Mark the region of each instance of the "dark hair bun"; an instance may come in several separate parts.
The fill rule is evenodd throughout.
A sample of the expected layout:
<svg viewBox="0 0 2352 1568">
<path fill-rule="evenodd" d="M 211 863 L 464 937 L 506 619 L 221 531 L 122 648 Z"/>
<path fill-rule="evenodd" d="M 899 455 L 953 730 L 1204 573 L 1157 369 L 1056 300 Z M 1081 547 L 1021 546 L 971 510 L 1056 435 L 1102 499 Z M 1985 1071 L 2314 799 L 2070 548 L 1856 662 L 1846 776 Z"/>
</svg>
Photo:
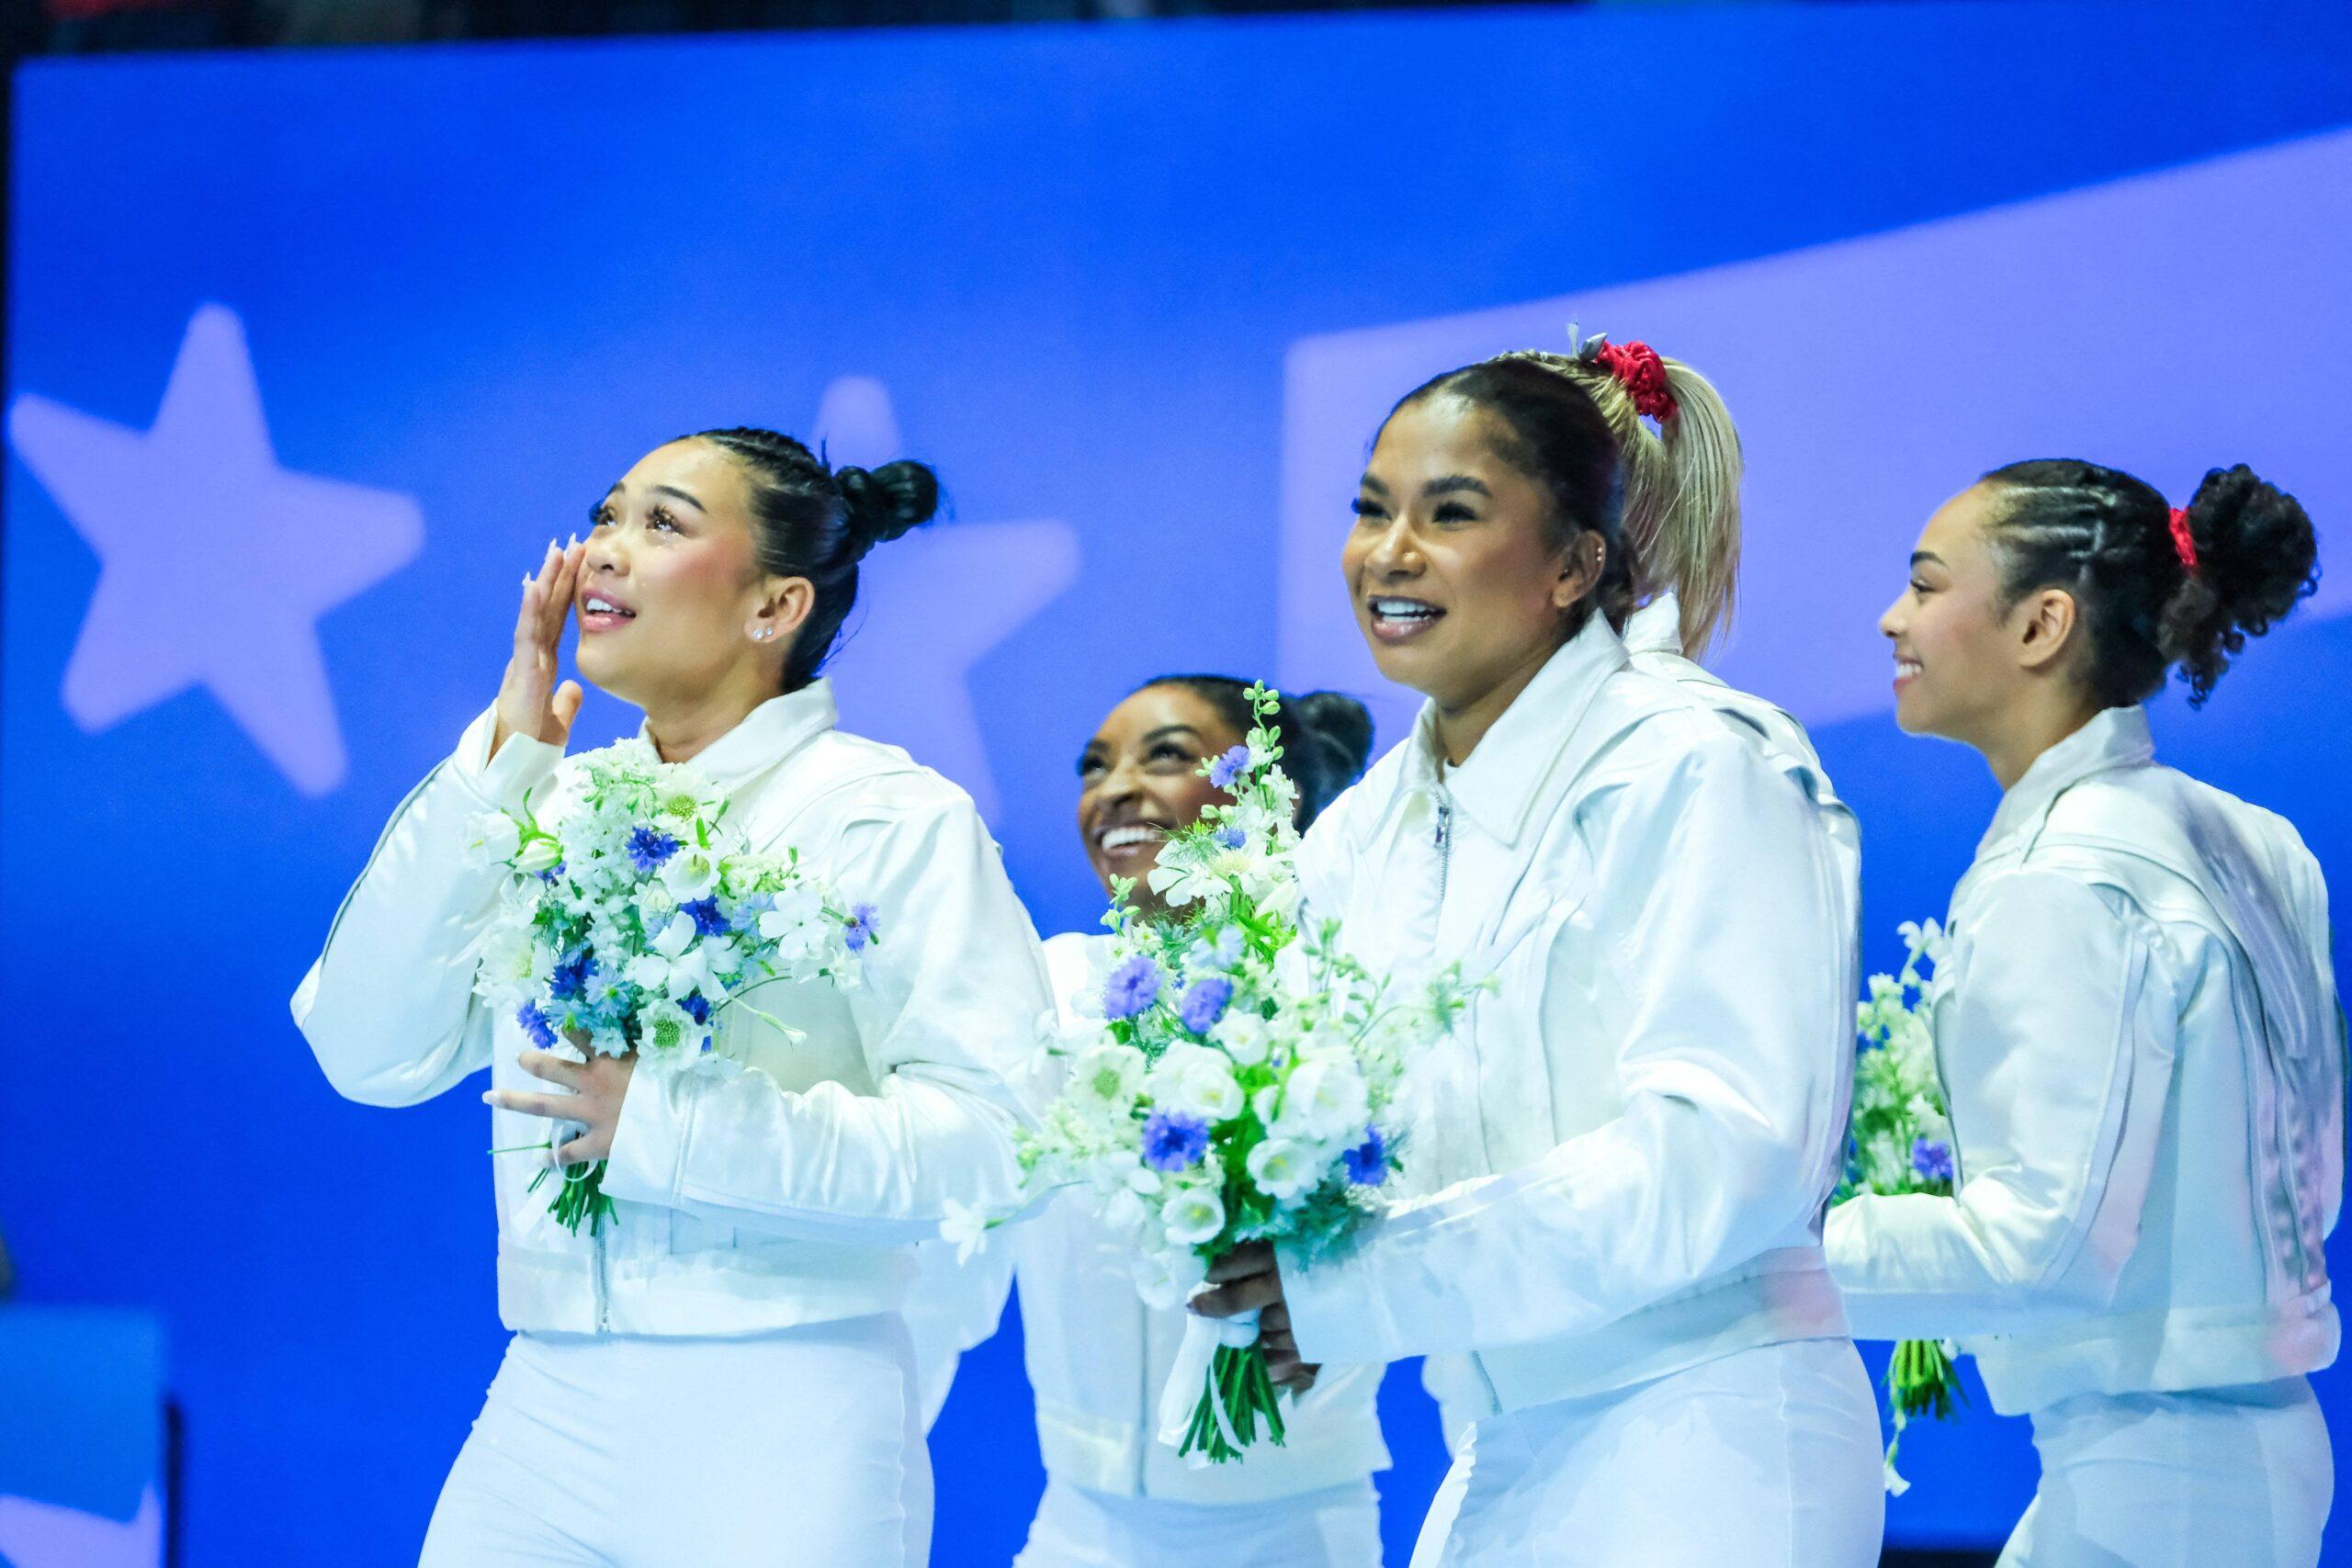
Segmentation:
<svg viewBox="0 0 2352 1568">
<path fill-rule="evenodd" d="M 1319 691 L 1284 700 L 1317 751 L 1317 774 L 1324 803 L 1361 777 L 1370 761 L 1374 739 L 1374 722 L 1368 708 L 1357 699 L 1336 692 Z"/>
<path fill-rule="evenodd" d="M 2159 637 L 2166 660 L 2180 665 L 2191 688 L 2191 702 L 2201 702 L 2250 637 L 2261 637 L 2317 587 L 2317 546 L 2312 524 L 2301 504 L 2242 465 L 2208 472 L 2185 513 L 2198 564 L 2164 607 Z"/>
<path fill-rule="evenodd" d="M 892 540 L 930 520 L 937 511 L 940 494 L 935 473 L 924 464 L 904 459 L 888 462 L 871 471 L 848 465 L 834 470 L 833 478 L 842 495 L 848 526 L 848 541 L 856 558 L 879 543 Z"/>
</svg>

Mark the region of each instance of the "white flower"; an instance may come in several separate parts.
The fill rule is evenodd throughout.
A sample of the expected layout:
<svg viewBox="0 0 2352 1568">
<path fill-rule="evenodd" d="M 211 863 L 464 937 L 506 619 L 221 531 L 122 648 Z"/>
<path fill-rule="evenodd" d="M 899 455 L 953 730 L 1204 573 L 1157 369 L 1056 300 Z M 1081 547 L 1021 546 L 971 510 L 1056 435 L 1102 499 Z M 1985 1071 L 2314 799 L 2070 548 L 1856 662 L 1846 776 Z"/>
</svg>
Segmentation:
<svg viewBox="0 0 2352 1568">
<path fill-rule="evenodd" d="M 1151 1218 L 1151 1210 L 1142 1196 L 1130 1188 L 1124 1188 L 1105 1201 L 1101 1212 L 1101 1218 L 1105 1225 L 1115 1232 L 1131 1233 L 1140 1230 Z"/>
<path fill-rule="evenodd" d="M 1182 1306 L 1195 1288 L 1205 1280 L 1205 1266 L 1190 1251 L 1170 1250 L 1138 1254 L 1130 1265 L 1138 1291 L 1147 1304 L 1162 1312 Z"/>
<path fill-rule="evenodd" d="M 1129 1046 L 1116 1043 L 1097 1045 L 1079 1056 L 1072 1069 L 1069 1092 L 1082 1114 L 1107 1120 L 1130 1114 L 1148 1066 L 1142 1053 Z"/>
<path fill-rule="evenodd" d="M 553 870 L 562 860 L 560 845 L 549 837 L 535 837 L 521 847 L 514 861 L 516 869 L 526 874 L 535 875 Z"/>
<path fill-rule="evenodd" d="M 1339 1137 L 1363 1125 L 1369 1117 L 1368 1094 L 1361 1073 L 1348 1057 L 1333 1053 L 1310 1058 L 1295 1068 L 1284 1086 L 1282 1107 L 1274 1125 L 1283 1131 L 1318 1140 Z"/>
<path fill-rule="evenodd" d="M 1272 1039 L 1265 1021 L 1250 1009 L 1236 1006 L 1229 1009 L 1212 1031 L 1210 1038 L 1232 1061 L 1242 1066 L 1254 1066 L 1265 1062 L 1272 1050 Z"/>
<path fill-rule="evenodd" d="M 520 825 L 505 812 L 490 812 L 477 817 L 473 821 L 469 847 L 483 864 L 509 864 L 515 859 L 520 848 Z"/>
<path fill-rule="evenodd" d="M 1196 1114 L 1212 1122 L 1227 1121 L 1241 1113 L 1245 1102 L 1243 1092 L 1234 1077 L 1232 1059 L 1218 1050 L 1188 1042 L 1171 1045 L 1150 1072 L 1150 1083 L 1154 1100 L 1162 1108 Z"/>
<path fill-rule="evenodd" d="M 1309 1156 L 1310 1151 L 1292 1139 L 1277 1136 L 1258 1145 L 1249 1155 L 1246 1167 L 1259 1190 L 1281 1203 L 1295 1199 L 1314 1186 L 1319 1174 Z"/>
<path fill-rule="evenodd" d="M 667 922 L 650 937 L 654 953 L 666 959 L 676 960 L 695 942 L 695 927 L 692 918 L 683 912 L 674 912 Z"/>
<path fill-rule="evenodd" d="M 1214 1189 L 1195 1188 L 1179 1191 L 1163 1204 L 1159 1215 L 1170 1240 L 1179 1246 L 1196 1247 L 1214 1239 L 1223 1228 L 1227 1218 L 1221 1200 Z"/>
<path fill-rule="evenodd" d="M 989 1226 L 988 1212 L 978 1205 L 969 1205 L 949 1198 L 943 1204 L 944 1217 L 940 1226 L 940 1239 L 955 1246 L 958 1264 L 967 1263 L 976 1253 L 985 1248 Z"/>
<path fill-rule="evenodd" d="M 663 886 L 679 903 L 687 903 L 707 897 L 718 886 L 721 869 L 719 860 L 711 851 L 683 845 L 661 867 L 658 874 Z"/>
<path fill-rule="evenodd" d="M 665 999 L 650 999 L 639 1008 L 638 1015 L 640 1051 L 677 1056 L 697 1055 L 708 1035 L 707 1027 L 696 1023 L 691 1015 L 674 1002 Z"/>
</svg>

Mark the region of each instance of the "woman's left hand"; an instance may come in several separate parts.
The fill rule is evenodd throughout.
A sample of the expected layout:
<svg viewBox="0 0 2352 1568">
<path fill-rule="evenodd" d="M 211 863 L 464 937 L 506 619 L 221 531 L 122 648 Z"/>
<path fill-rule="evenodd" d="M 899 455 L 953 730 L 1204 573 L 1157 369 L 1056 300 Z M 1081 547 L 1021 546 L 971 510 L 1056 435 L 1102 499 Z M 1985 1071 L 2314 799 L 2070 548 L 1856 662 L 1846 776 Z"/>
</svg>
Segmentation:
<svg viewBox="0 0 2352 1568">
<path fill-rule="evenodd" d="M 1255 1308 L 1259 1313 L 1259 1342 L 1266 1356 L 1269 1378 L 1276 1384 L 1302 1395 L 1316 1383 L 1320 1365 L 1302 1362 L 1291 1327 L 1275 1252 L 1270 1244 L 1260 1242 L 1238 1247 L 1212 1265 L 1207 1275 L 1214 1288 L 1195 1295 L 1189 1305 L 1193 1313 L 1211 1318 L 1230 1317 Z"/>
<path fill-rule="evenodd" d="M 483 1094 L 483 1100 L 493 1107 L 547 1119 L 582 1124 L 584 1132 L 551 1151 L 551 1163 L 560 1166 L 600 1161 L 608 1157 L 635 1064 L 634 1054 L 619 1057 L 593 1054 L 585 1063 L 576 1063 L 545 1051 L 525 1050 L 517 1059 L 525 1070 L 537 1077 L 571 1089 L 567 1095 L 493 1089 Z"/>
</svg>

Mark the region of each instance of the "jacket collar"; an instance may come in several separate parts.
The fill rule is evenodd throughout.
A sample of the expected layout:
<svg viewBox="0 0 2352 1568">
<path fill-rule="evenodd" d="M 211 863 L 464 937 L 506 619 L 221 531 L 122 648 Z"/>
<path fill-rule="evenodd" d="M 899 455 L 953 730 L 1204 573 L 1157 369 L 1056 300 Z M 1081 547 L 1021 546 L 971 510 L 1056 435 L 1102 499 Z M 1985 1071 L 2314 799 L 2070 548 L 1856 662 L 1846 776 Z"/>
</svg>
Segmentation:
<svg viewBox="0 0 2352 1568">
<path fill-rule="evenodd" d="M 2144 710 L 2137 705 L 2104 709 L 2077 730 L 2046 750 L 2030 764 L 2026 773 L 2006 793 L 1979 847 L 1980 858 L 2016 836 L 2038 830 L 2060 795 L 2077 783 L 2100 773 L 2149 763 L 2155 753 Z"/>
<path fill-rule="evenodd" d="M 1680 656 L 1683 652 L 1679 626 L 1679 607 L 1678 598 L 1671 590 L 1658 593 L 1629 618 L 1621 637 L 1628 654 L 1661 653 Z"/>
<path fill-rule="evenodd" d="M 752 776 L 775 765 L 837 725 L 838 714 L 828 680 L 820 678 L 797 691 L 772 698 L 759 705 L 736 726 L 692 759 L 689 766 L 721 792 L 731 792 Z M 640 726 L 639 736 L 650 745 L 650 727 Z"/>
<path fill-rule="evenodd" d="M 1553 766 L 1606 679 L 1628 664 L 1625 647 L 1600 615 L 1593 614 L 1579 633 L 1556 651 L 1490 728 L 1461 766 L 1441 772 L 1435 704 L 1424 704 L 1406 754 L 1405 793 L 1446 794 L 1485 831 L 1506 843 L 1515 842 Z"/>
</svg>

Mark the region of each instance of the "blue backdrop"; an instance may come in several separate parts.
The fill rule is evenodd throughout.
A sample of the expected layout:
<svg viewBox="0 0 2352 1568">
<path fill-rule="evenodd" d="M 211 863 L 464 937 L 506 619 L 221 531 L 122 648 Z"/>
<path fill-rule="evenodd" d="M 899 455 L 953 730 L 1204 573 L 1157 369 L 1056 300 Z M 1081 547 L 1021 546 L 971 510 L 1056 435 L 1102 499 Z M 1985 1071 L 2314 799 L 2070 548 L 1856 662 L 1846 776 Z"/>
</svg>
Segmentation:
<svg viewBox="0 0 2352 1568">
<path fill-rule="evenodd" d="M 909 745 L 981 798 L 1043 930 L 1088 923 L 1097 898 L 1071 829 L 1074 755 L 1110 701 L 1150 672 L 1208 665 L 1364 691 L 1392 739 L 1407 707 L 1379 693 L 1340 604 L 1335 561 L 1354 470 L 1379 410 L 1425 374 L 1501 347 L 1559 344 L 1569 323 L 1650 340 L 1714 373 L 1747 432 L 1752 461 L 1749 597 L 1726 671 L 1804 713 L 1866 829 L 1869 957 L 1886 967 L 1896 920 L 1939 911 L 1996 796 L 1974 758 L 1894 732 L 1873 625 L 1925 513 L 1987 465 L 2057 450 L 2126 464 L 2183 496 L 2207 465 L 2248 460 L 2304 495 L 2333 556 L 2352 546 L 2352 467 L 2337 412 L 2352 325 L 2339 260 L 2352 231 L 2352 17 L 2332 3 L 2262 6 L 1925 5 L 1497 14 L 38 64 L 19 75 L 15 125 L 0 792 L 0 969 L 18 1031 L 0 1112 L 0 1213 L 32 1300 L 158 1308 L 187 1424 L 187 1537 L 191 1564 L 405 1563 L 498 1356 L 481 1109 L 467 1095 L 396 1115 L 340 1103 L 316 1073 L 283 1008 L 384 816 L 495 689 L 517 575 L 644 449 L 680 431 L 750 421 L 825 436 L 838 460 L 922 456 L 947 477 L 955 517 L 875 557 L 863 626 L 836 668 L 849 723 Z M 2234 671 L 2205 714 L 2158 705 L 2170 759 L 2297 819 L 2339 884 L 2352 879 L 2352 827 L 2336 796 L 2351 750 L 2329 694 L 2352 680 L 2352 596 L 2331 588 Z M 943 1563 L 1003 1563 L 1041 1484 L 1012 1325 L 968 1365 L 936 1437 Z M 2031 1490 L 2024 1431 L 1980 1409 L 1907 1445 L 1920 1484 L 1892 1511 L 1899 1540 L 1995 1540 Z M 1404 1369 L 1389 1381 L 1391 1560 L 1402 1553 L 1441 1466 L 1432 1415 Z M 601 741 L 631 720 L 597 698 L 580 733 Z"/>
</svg>

